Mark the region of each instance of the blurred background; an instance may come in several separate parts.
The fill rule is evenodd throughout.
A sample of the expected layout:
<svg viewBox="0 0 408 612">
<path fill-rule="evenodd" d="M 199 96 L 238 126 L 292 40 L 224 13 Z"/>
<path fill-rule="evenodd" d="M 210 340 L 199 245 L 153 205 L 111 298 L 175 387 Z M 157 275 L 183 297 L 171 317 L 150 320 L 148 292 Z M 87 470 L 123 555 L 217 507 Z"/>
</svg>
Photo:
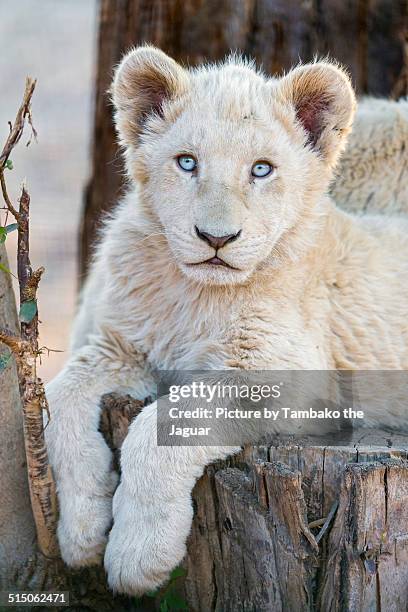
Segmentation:
<svg viewBox="0 0 408 612">
<path fill-rule="evenodd" d="M 13 169 L 6 177 L 13 202 L 17 201 L 22 181 L 25 180 L 31 196 L 31 258 L 33 266 L 43 265 L 46 270 L 39 288 L 40 344 L 49 348 L 66 351 L 75 304 L 77 287 L 77 256 L 78 234 L 84 187 L 90 173 L 90 142 L 92 118 L 92 94 L 94 79 L 96 30 L 98 13 L 96 0 L 23 0 L 13 3 L 2 0 L 0 4 L 0 35 L 3 51 L 0 55 L 0 81 L 2 88 L 0 107 L 0 141 L 2 147 L 8 133 L 8 120 L 12 121 L 21 102 L 27 74 L 38 79 L 32 105 L 34 125 L 38 133 L 38 143 L 32 142 L 29 148 L 24 147 L 30 136 L 28 129 L 12 155 Z M 43 356 L 40 372 L 46 381 L 57 373 L 66 358 L 66 352 Z M 11 270 L 15 272 L 16 238 L 15 232 L 6 241 Z"/>
<path fill-rule="evenodd" d="M 40 285 L 39 298 L 41 345 L 62 351 L 43 358 L 40 373 L 46 381 L 57 373 L 67 356 L 69 331 L 75 308 L 77 290 L 83 279 L 101 215 L 115 204 L 123 186 L 122 166 L 111 120 L 112 110 L 105 92 L 109 86 L 113 67 L 129 46 L 147 42 L 155 44 L 177 59 L 189 65 L 222 58 L 232 49 L 253 57 L 270 73 L 285 71 L 299 61 L 328 54 L 348 67 L 358 93 L 397 98 L 408 94 L 408 0 L 182 0 L 22 0 L 12 3 L 0 0 L 0 31 L 3 49 L 0 59 L 0 81 L 3 93 L 0 105 L 0 135 L 3 140 L 21 100 L 26 74 L 39 79 L 33 102 L 34 123 L 38 133 L 38 143 L 17 147 L 13 156 L 14 169 L 6 174 L 10 192 L 16 202 L 22 180 L 26 180 L 32 199 L 31 245 L 33 266 L 45 265 L 46 272 Z M 9 235 L 7 246 L 11 265 L 14 270 L 15 250 L 14 235 Z"/>
</svg>

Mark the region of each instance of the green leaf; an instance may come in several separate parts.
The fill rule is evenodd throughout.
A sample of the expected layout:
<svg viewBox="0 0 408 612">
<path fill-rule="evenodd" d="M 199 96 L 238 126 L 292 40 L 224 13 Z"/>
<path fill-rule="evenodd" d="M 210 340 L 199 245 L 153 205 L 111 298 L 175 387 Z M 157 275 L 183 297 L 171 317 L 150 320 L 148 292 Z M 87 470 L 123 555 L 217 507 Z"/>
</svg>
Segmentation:
<svg viewBox="0 0 408 612">
<path fill-rule="evenodd" d="M 12 357 L 12 353 L 10 352 L 2 352 L 4 353 L 0 353 L 0 372 L 6 369 L 6 368 L 10 362 Z"/>
<path fill-rule="evenodd" d="M 165 596 L 162 601 L 167 603 L 168 609 L 172 611 L 175 610 L 188 610 L 188 606 L 186 602 L 179 595 L 175 593 L 170 593 L 166 595 Z"/>
<path fill-rule="evenodd" d="M 184 568 L 180 567 L 177 567 L 171 572 L 170 577 L 170 581 L 173 581 L 178 578 L 181 577 L 185 576 L 187 572 L 186 571 Z"/>
<path fill-rule="evenodd" d="M 5 169 L 6 168 L 9 170 L 13 170 L 13 163 L 11 159 L 8 159 L 5 165 Z"/>
<path fill-rule="evenodd" d="M 156 589 L 155 591 L 151 591 L 145 594 L 148 597 L 154 598 L 157 597 L 160 602 L 159 608 L 160 612 L 172 612 L 178 610 L 188 610 L 188 605 L 175 591 L 175 581 L 180 578 L 186 575 L 187 571 L 181 567 L 177 567 L 171 572 L 168 584 L 164 592 L 160 593 L 160 589 Z"/>
<path fill-rule="evenodd" d="M 7 267 L 0 263 L 0 270 L 4 272 L 4 273 L 11 274 L 11 272 Z"/>
<path fill-rule="evenodd" d="M 18 224 L 17 223 L 13 223 L 8 225 L 4 227 L 0 226 L 0 244 L 4 244 L 6 240 L 8 234 L 14 231 L 18 228 Z"/>
<path fill-rule="evenodd" d="M 22 323 L 30 323 L 33 319 L 37 313 L 37 304 L 36 300 L 28 300 L 30 301 L 23 302 L 20 307 L 19 318 Z"/>
</svg>

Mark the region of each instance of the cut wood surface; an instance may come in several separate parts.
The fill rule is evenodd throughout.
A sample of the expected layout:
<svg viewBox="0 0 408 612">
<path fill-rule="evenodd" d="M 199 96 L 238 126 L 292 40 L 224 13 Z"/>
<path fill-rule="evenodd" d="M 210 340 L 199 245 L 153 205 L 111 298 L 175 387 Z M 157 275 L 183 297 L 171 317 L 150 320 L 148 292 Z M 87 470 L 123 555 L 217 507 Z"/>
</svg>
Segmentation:
<svg viewBox="0 0 408 612">
<path fill-rule="evenodd" d="M 399 612 L 408 609 L 408 438 L 383 431 L 355 430 L 348 446 L 301 446 L 296 444 L 281 446 L 248 446 L 237 456 L 207 467 L 193 492 L 194 519 L 188 543 L 188 552 L 184 562 L 187 573 L 184 584 L 185 597 L 191 612 L 248 612 L 297 612 L 307 610 L 354 612 L 376 611 Z M 105 402 L 101 428 L 112 448 L 117 449 L 125 437 L 128 424 L 141 410 L 143 403 L 111 395 Z"/>
</svg>

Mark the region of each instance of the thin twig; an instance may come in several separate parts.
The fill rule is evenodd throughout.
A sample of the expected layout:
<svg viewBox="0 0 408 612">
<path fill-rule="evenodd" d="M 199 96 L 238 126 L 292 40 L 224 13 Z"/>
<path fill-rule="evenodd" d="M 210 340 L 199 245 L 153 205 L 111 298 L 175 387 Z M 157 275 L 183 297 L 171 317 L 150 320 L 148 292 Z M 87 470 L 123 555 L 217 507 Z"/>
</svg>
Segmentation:
<svg viewBox="0 0 408 612">
<path fill-rule="evenodd" d="M 315 520 L 309 523 L 308 526 L 309 529 L 315 529 L 313 528 L 321 527 L 326 522 L 327 518 L 328 517 L 323 517 L 323 518 Z"/>
<path fill-rule="evenodd" d="M 3 171 L 13 149 L 19 141 L 23 132 L 26 118 L 28 118 L 30 124 L 32 127 L 31 105 L 31 101 L 37 81 L 27 76 L 23 100 L 17 112 L 16 117 L 2 151 L 0 155 L 0 170 Z"/>
<path fill-rule="evenodd" d="M 44 272 L 45 268 L 41 266 L 41 267 L 34 271 L 32 273 L 30 278 L 28 278 L 26 285 L 24 289 L 24 301 L 27 301 L 36 299 L 36 295 L 39 283 Z"/>
<path fill-rule="evenodd" d="M 43 384 L 37 375 L 37 359 L 39 354 L 38 335 L 38 316 L 36 294 L 44 268 L 40 267 L 33 272 L 31 265 L 29 251 L 29 230 L 30 196 L 24 185 L 22 189 L 17 212 L 8 195 L 4 174 L 7 162 L 12 151 L 21 138 L 26 120 L 32 128 L 32 134 L 36 137 L 31 114 L 31 100 L 36 84 L 35 80 L 27 78 L 23 101 L 18 111 L 14 122 L 0 156 L 0 175 L 3 197 L 9 212 L 13 214 L 18 225 L 17 265 L 20 296 L 20 311 L 25 304 L 32 302 L 29 306 L 30 317 L 21 322 L 21 338 L 14 336 L 6 330 L 0 329 L 0 338 L 12 351 L 16 359 L 20 391 L 23 407 L 24 439 L 27 462 L 30 496 L 36 528 L 39 548 L 48 557 L 58 556 L 58 548 L 56 536 L 57 502 L 56 489 L 48 459 L 44 438 L 43 411 L 49 412 Z"/>
<path fill-rule="evenodd" d="M 31 108 L 31 101 L 36 85 L 36 80 L 27 76 L 23 100 L 18 110 L 13 124 L 9 123 L 10 130 L 2 151 L 0 155 L 0 179 L 2 194 L 8 210 L 19 223 L 19 214 L 13 205 L 8 194 L 4 175 L 4 171 L 11 153 L 14 148 L 19 141 L 23 133 L 26 120 L 27 119 L 30 125 L 35 138 L 38 136 L 33 124 Z"/>
<path fill-rule="evenodd" d="M 17 211 L 14 207 L 9 197 L 7 190 L 4 174 L 2 170 L 0 172 L 0 180 L 3 198 L 6 204 L 6 210 L 7 210 L 12 213 L 17 222 L 19 221 L 19 215 Z"/>
<path fill-rule="evenodd" d="M 20 292 L 20 304 L 27 300 L 26 295 L 27 286 L 32 276 L 32 270 L 29 255 L 29 223 L 30 197 L 24 185 L 23 185 L 19 202 L 18 238 L 18 251 L 17 264 Z M 22 326 L 22 334 L 26 333 L 26 328 Z M 31 298 L 31 299 L 35 299 L 35 295 Z"/>
<path fill-rule="evenodd" d="M 21 348 L 22 342 L 21 338 L 12 333 L 11 331 L 6 328 L 0 327 L 0 342 L 4 344 L 9 347 L 14 354 L 18 354 Z"/>
<path fill-rule="evenodd" d="M 319 543 L 327 531 L 330 525 L 330 524 L 334 518 L 338 508 L 339 504 L 338 500 L 336 500 L 333 504 L 322 527 L 320 531 L 317 535 L 315 539 L 316 539 L 316 543 L 319 544 Z"/>
</svg>

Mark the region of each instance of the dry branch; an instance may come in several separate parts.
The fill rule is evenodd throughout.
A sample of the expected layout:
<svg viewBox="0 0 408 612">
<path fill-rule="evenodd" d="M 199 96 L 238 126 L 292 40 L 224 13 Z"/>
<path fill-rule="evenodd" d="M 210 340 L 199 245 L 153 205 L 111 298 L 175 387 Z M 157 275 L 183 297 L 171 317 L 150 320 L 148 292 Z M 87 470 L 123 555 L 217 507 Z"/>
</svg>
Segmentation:
<svg viewBox="0 0 408 612">
<path fill-rule="evenodd" d="M 57 500 L 55 487 L 45 445 L 43 421 L 43 410 L 49 412 L 42 381 L 37 376 L 37 359 L 40 353 L 38 342 L 38 316 L 36 294 L 44 268 L 32 270 L 29 253 L 29 229 L 30 197 L 25 187 L 22 187 L 18 212 L 13 205 L 8 194 L 4 173 L 10 154 L 22 136 L 27 119 L 35 136 L 31 112 L 31 100 L 36 84 L 35 80 L 27 78 L 23 100 L 0 156 L 0 178 L 3 196 L 8 211 L 15 217 L 18 227 L 17 265 L 20 296 L 21 337 L 17 337 L 7 330 L 0 328 L 0 340 L 12 350 L 16 360 L 20 390 L 23 406 L 24 435 L 31 503 L 36 527 L 39 548 L 46 557 L 54 557 L 58 555 L 56 535 Z M 23 308 L 28 306 L 30 315 L 22 317 Z"/>
<path fill-rule="evenodd" d="M 5 328 L 0 328 L 0 342 L 8 346 L 13 353 L 18 353 L 20 350 L 22 344 L 21 337 L 14 334 L 9 330 Z"/>
<path fill-rule="evenodd" d="M 35 136 L 36 134 L 35 130 L 33 127 L 31 111 L 31 101 L 37 81 L 27 76 L 23 100 L 17 112 L 14 123 L 11 127 L 9 135 L 6 141 L 1 154 L 0 155 L 0 166 L 3 171 L 11 153 L 11 152 L 19 141 L 23 133 L 26 119 L 28 119 Z"/>
</svg>

